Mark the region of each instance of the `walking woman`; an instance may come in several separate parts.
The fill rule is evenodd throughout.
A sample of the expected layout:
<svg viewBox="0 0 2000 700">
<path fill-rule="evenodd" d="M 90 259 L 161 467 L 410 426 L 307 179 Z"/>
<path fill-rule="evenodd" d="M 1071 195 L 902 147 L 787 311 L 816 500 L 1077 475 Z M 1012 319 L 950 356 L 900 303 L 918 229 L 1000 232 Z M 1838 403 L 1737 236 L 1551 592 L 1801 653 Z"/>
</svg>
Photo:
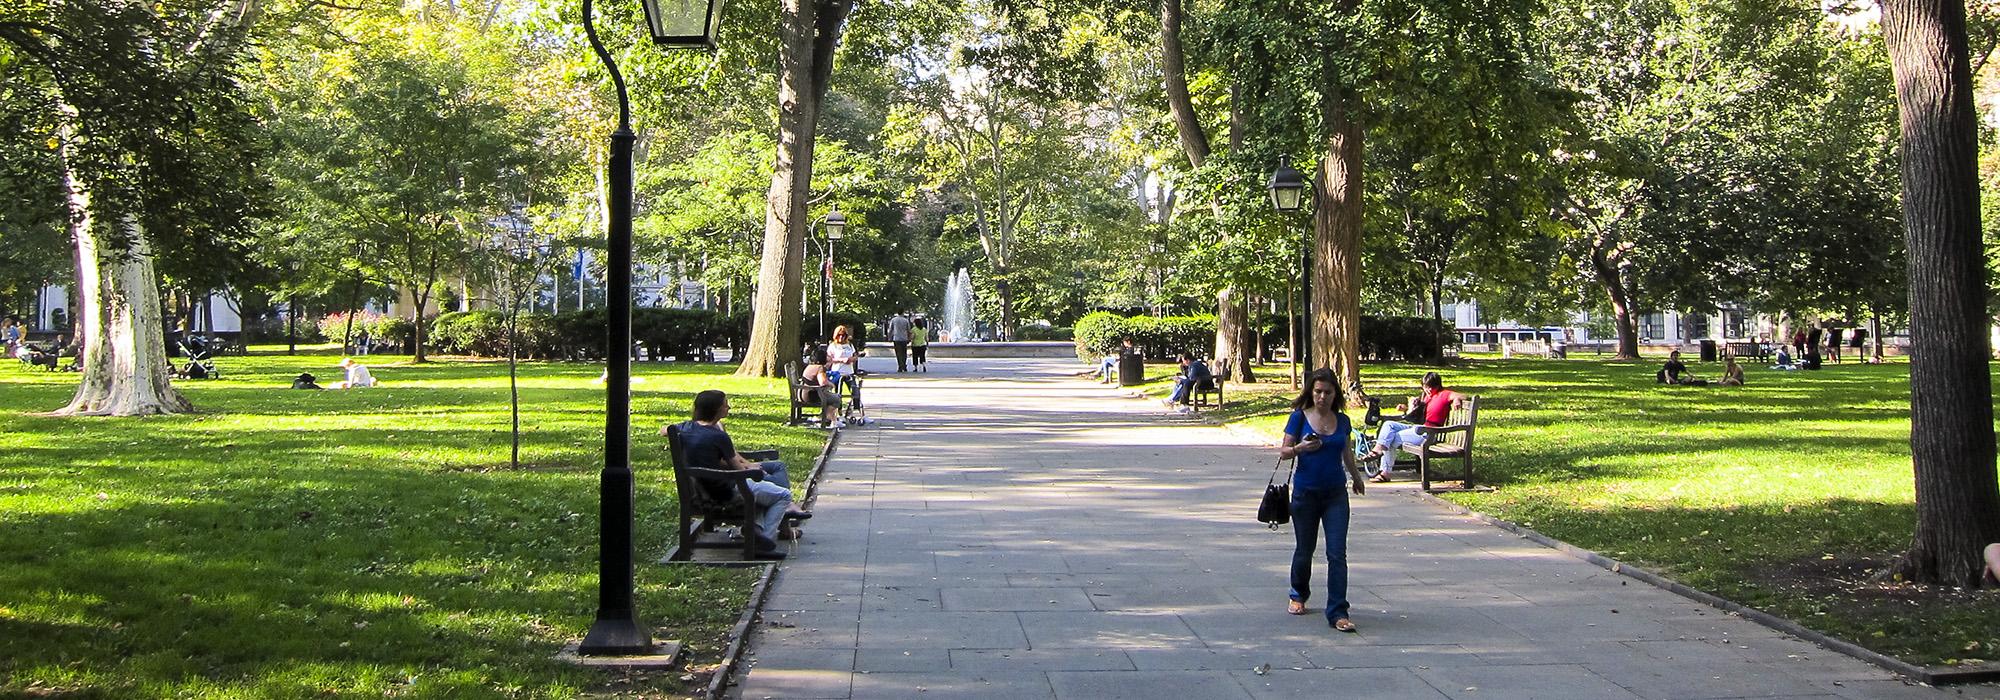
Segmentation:
<svg viewBox="0 0 2000 700">
<path fill-rule="evenodd" d="M 1279 452 L 1280 458 L 1295 458 L 1291 512 L 1296 541 L 1290 572 L 1290 602 L 1288 612 L 1294 615 L 1305 615 L 1310 597 L 1313 557 L 1322 529 L 1325 535 L 1328 564 L 1326 617 L 1333 630 L 1355 633 L 1356 627 L 1349 618 L 1346 553 L 1349 512 L 1347 486 L 1357 495 L 1365 493 L 1365 480 L 1348 442 L 1353 427 L 1343 411 L 1344 398 L 1332 371 L 1320 368 L 1305 376 L 1303 392 L 1295 399 Z"/>
</svg>

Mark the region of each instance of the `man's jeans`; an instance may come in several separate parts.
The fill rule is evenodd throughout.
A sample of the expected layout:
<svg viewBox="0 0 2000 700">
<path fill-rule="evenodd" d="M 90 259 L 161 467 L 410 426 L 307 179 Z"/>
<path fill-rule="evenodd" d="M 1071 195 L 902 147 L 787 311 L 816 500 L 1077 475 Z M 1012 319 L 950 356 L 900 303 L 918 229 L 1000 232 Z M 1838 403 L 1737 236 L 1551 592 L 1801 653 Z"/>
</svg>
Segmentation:
<svg viewBox="0 0 2000 700">
<path fill-rule="evenodd" d="M 1296 543 L 1290 574 L 1290 598 L 1304 603 L 1309 600 L 1314 550 L 1322 528 L 1327 539 L 1326 554 L 1328 561 L 1328 603 L 1325 609 L 1328 622 L 1348 617 L 1346 546 L 1349 526 L 1349 504 L 1346 490 L 1341 487 L 1294 490 L 1291 507 Z"/>
<path fill-rule="evenodd" d="M 760 536 L 775 540 L 783 518 L 793 500 L 786 465 L 781 461 L 774 460 L 759 463 L 766 475 L 763 481 L 753 481 L 749 484 L 754 503 L 763 508 L 757 523 Z"/>
<path fill-rule="evenodd" d="M 1176 380 L 1176 387 L 1170 399 L 1170 403 L 1183 404 L 1188 403 L 1196 381 L 1190 378 L 1183 377 L 1183 378 Z"/>
<path fill-rule="evenodd" d="M 1108 382 L 1114 380 L 1117 360 L 1117 356 L 1106 356 L 1100 360 L 1097 373 L 1100 381 Z"/>
</svg>

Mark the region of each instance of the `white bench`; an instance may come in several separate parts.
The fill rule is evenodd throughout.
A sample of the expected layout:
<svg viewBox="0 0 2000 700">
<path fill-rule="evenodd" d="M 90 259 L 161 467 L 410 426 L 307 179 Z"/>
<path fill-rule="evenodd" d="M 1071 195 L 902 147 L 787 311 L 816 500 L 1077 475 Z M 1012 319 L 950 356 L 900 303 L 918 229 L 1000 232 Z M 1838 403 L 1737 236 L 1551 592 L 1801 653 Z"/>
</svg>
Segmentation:
<svg viewBox="0 0 2000 700">
<path fill-rule="evenodd" d="M 1553 359 L 1555 354 L 1550 342 L 1545 340 L 1501 340 L 1502 358 L 1509 358 L 1518 355 L 1535 355 L 1547 359 Z"/>
</svg>

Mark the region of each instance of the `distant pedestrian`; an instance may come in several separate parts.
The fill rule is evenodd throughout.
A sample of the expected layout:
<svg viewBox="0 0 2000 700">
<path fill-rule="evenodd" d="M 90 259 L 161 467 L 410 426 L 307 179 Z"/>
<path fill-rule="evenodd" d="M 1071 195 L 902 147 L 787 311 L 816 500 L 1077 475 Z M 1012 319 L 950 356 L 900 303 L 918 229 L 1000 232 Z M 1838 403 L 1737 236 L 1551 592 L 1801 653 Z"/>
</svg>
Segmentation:
<svg viewBox="0 0 2000 700">
<path fill-rule="evenodd" d="M 1827 329 L 1827 359 L 1835 363 L 1842 362 L 1841 353 L 1842 338 L 1844 330 L 1838 326 Z"/>
<path fill-rule="evenodd" d="M 912 326 L 910 344 L 912 355 L 913 370 L 927 373 L 927 352 L 929 341 L 929 321 L 924 318 L 918 318 L 913 321 Z"/>
<path fill-rule="evenodd" d="M 1365 481 L 1348 442 L 1353 427 L 1342 409 L 1346 405 L 1332 371 L 1321 368 L 1306 375 L 1303 392 L 1294 400 L 1279 453 L 1280 458 L 1295 458 L 1291 511 L 1296 542 L 1290 569 L 1289 614 L 1305 615 L 1311 595 L 1312 566 L 1319 535 L 1325 533 L 1328 569 L 1325 613 L 1329 626 L 1344 633 L 1357 631 L 1349 616 L 1348 585 L 1346 553 L 1350 513 L 1347 488 L 1357 495 L 1365 494 Z"/>
<path fill-rule="evenodd" d="M 889 338 L 893 345 L 897 364 L 897 372 L 908 372 L 908 349 L 910 344 L 912 321 L 907 312 L 898 312 L 887 324 Z"/>
</svg>

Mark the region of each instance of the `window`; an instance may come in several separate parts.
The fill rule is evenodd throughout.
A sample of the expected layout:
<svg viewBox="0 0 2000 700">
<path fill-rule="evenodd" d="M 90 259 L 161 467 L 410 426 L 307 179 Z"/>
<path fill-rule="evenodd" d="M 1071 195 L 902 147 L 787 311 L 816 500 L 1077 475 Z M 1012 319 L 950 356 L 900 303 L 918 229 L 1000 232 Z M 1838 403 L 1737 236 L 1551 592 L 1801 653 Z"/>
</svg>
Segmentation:
<svg viewBox="0 0 2000 700">
<path fill-rule="evenodd" d="M 1640 316 L 1638 327 L 1640 337 L 1646 339 L 1659 339 L 1664 337 L 1665 325 L 1663 313 L 1651 313 Z"/>
</svg>

